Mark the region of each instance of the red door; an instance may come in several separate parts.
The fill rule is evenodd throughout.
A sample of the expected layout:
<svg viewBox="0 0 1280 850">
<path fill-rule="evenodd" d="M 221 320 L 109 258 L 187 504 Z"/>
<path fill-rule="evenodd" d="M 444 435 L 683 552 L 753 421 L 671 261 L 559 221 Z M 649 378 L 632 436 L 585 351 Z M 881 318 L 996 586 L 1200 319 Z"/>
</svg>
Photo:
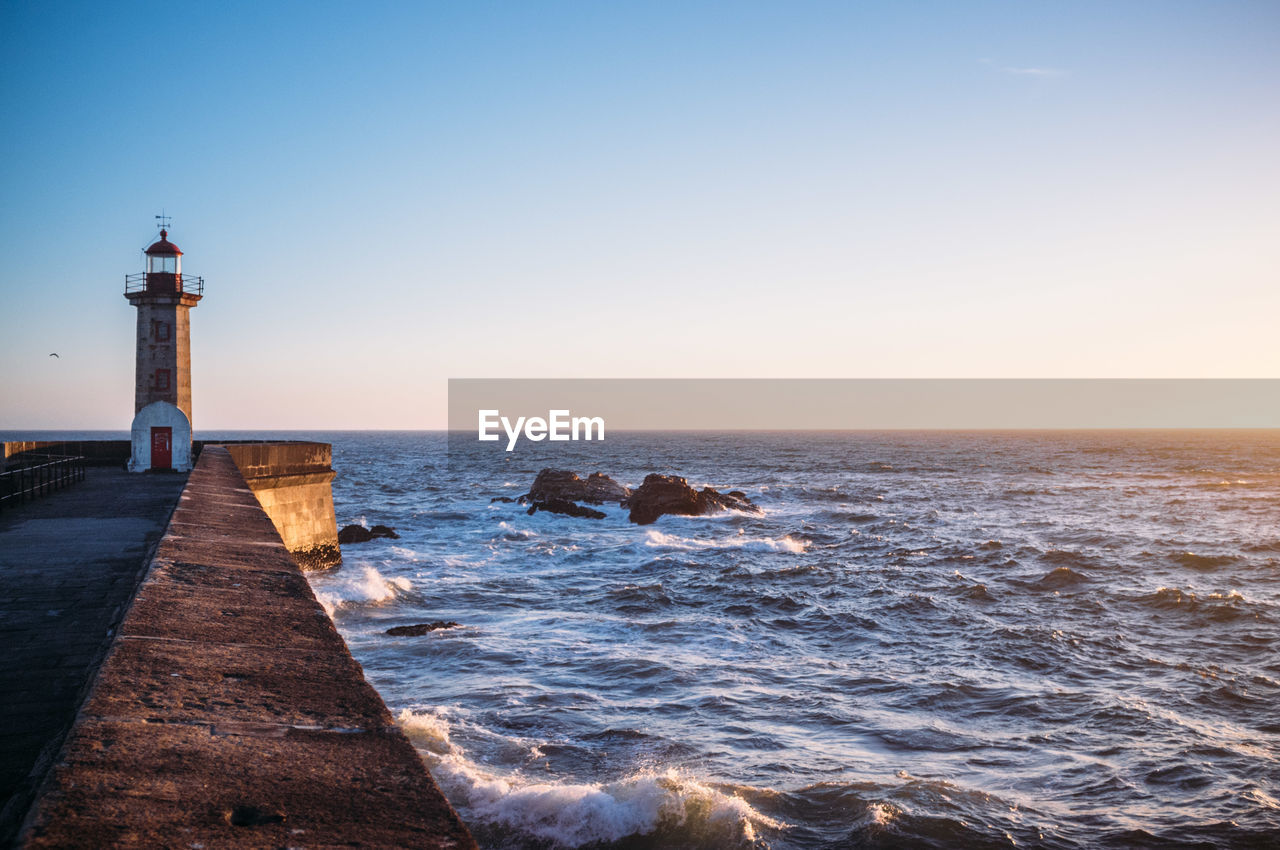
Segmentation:
<svg viewBox="0 0 1280 850">
<path fill-rule="evenodd" d="M 171 447 L 172 427 L 151 427 L 151 469 L 170 469 L 172 465 L 172 454 Z"/>
</svg>

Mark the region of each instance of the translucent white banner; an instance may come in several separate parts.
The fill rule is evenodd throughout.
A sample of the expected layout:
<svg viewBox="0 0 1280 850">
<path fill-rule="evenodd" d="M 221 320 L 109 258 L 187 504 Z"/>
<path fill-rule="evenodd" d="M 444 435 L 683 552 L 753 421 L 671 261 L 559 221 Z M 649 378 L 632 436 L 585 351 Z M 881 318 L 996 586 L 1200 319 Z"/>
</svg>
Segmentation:
<svg viewBox="0 0 1280 850">
<path fill-rule="evenodd" d="M 496 447 L 506 447 L 512 438 L 563 441 L 598 439 L 599 432 L 635 430 L 786 430 L 1280 428 L 1280 379 L 1162 380 L 1136 379 L 1107 380 L 687 379 L 453 379 L 449 381 L 449 430 L 483 436 Z"/>
</svg>

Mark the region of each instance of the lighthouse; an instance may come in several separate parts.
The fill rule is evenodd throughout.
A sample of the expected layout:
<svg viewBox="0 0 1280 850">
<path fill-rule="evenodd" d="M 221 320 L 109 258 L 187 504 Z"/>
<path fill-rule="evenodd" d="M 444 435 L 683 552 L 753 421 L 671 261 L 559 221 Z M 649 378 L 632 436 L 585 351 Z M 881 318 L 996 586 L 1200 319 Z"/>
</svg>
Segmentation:
<svg viewBox="0 0 1280 850">
<path fill-rule="evenodd" d="M 198 304 L 203 294 L 203 278 L 182 273 L 182 251 L 168 239 L 168 230 L 162 227 L 159 240 L 145 249 L 146 272 L 126 275 L 124 295 L 137 310 L 135 391 L 135 411 L 131 431 L 131 457 L 127 468 L 132 472 L 159 470 L 187 471 L 191 469 L 192 405 L 190 343 L 190 309 Z"/>
</svg>

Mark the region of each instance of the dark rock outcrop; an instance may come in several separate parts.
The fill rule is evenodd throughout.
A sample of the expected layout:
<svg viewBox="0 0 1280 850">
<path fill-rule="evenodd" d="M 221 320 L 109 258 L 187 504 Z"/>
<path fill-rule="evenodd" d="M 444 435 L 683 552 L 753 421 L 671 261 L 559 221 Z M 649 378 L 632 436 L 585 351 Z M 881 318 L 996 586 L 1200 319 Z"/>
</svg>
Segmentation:
<svg viewBox="0 0 1280 850">
<path fill-rule="evenodd" d="M 584 485 L 585 498 L 582 500 L 595 504 L 601 504 L 607 502 L 620 502 L 628 498 L 632 494 L 630 488 L 620 484 L 610 477 L 599 472 L 593 472 L 587 478 Z"/>
<path fill-rule="evenodd" d="M 383 525 L 376 525 L 367 529 L 359 525 L 347 525 L 338 532 L 338 544 L 346 544 L 361 543 L 380 538 L 399 539 L 399 535 L 390 527 Z"/>
<path fill-rule="evenodd" d="M 503 496 L 492 497 L 490 504 L 497 503 L 513 503 L 517 501 L 515 498 Z"/>
<path fill-rule="evenodd" d="M 690 486 L 683 477 L 655 474 L 647 475 L 641 486 L 632 493 L 626 504 L 630 509 L 630 521 L 641 525 L 654 523 L 661 515 L 670 514 L 696 516 L 724 510 L 737 510 L 758 513 L 762 512 L 740 491 L 731 491 L 723 494 L 712 488 L 706 487 L 699 491 Z"/>
<path fill-rule="evenodd" d="M 628 497 L 631 491 L 608 476 L 598 472 L 591 473 L 585 480 L 570 470 L 548 469 L 540 470 L 529 492 L 518 498 L 521 503 L 536 503 L 560 500 L 598 505 L 607 502 L 620 502 Z"/>
<path fill-rule="evenodd" d="M 665 514 L 697 516 L 724 510 L 736 510 L 757 513 L 761 512 L 741 490 L 734 490 L 723 493 L 709 487 L 697 491 L 682 477 L 657 474 L 648 474 L 640 488 L 633 491 L 606 475 L 595 471 L 584 480 L 572 471 L 546 468 L 539 472 L 528 492 L 515 501 L 529 505 L 529 515 L 542 510 L 571 516 L 598 519 L 605 518 L 605 513 L 584 507 L 580 503 L 595 505 L 614 502 L 630 510 L 630 520 L 637 524 L 650 524 Z M 505 497 L 497 497 L 491 501 L 510 501 Z"/>
<path fill-rule="evenodd" d="M 437 630 L 459 627 L 459 623 L 451 621 L 437 621 L 429 623 L 393 627 L 386 630 L 385 634 L 392 636 L 419 636 Z"/>
<path fill-rule="evenodd" d="M 538 511 L 546 511 L 576 517 L 595 519 L 602 519 L 607 516 L 604 512 L 579 505 L 574 502 L 564 499 L 551 499 L 546 501 L 537 501 L 532 503 L 527 512 L 530 516 Z"/>
</svg>

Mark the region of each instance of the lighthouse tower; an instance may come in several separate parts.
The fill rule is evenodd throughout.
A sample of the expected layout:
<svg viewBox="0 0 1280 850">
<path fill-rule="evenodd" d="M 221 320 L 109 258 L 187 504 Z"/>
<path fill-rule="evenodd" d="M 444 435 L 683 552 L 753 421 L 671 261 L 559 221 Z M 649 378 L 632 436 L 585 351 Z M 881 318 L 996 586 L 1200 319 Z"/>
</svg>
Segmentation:
<svg viewBox="0 0 1280 850">
<path fill-rule="evenodd" d="M 146 272 L 126 275 L 125 297 L 137 308 L 135 410 L 131 433 L 132 450 L 128 468 L 132 472 L 155 470 L 187 471 L 192 467 L 191 446 L 190 309 L 198 304 L 203 295 L 203 279 L 181 272 L 182 251 L 168 239 L 167 229 L 160 229 L 160 239 L 145 249 Z"/>
</svg>

